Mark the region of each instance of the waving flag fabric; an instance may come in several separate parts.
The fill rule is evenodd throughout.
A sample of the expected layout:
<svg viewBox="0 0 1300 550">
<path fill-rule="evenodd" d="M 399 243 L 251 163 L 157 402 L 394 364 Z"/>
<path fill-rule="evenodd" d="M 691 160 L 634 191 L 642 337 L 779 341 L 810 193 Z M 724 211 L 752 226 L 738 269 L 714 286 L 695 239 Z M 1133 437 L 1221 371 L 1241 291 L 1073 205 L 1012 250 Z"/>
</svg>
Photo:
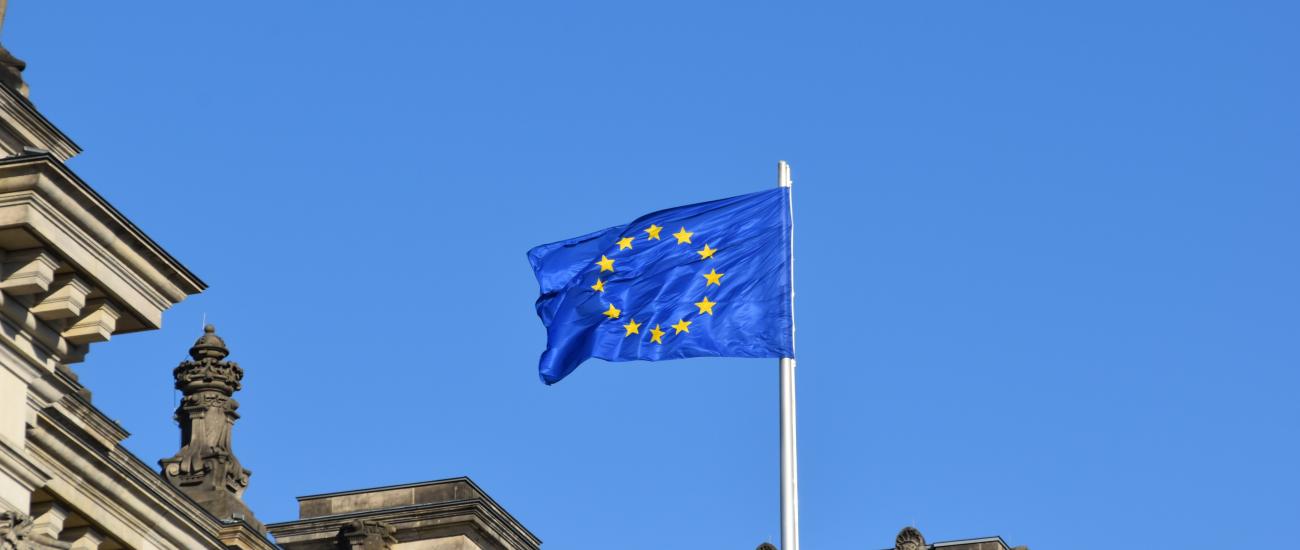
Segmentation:
<svg viewBox="0 0 1300 550">
<path fill-rule="evenodd" d="M 629 223 L 532 249 L 527 253 L 542 290 L 535 307 L 547 330 L 548 342 L 539 364 L 540 376 L 547 385 L 560 381 L 591 356 L 611 361 L 656 360 L 708 356 L 768 358 L 793 357 L 790 198 L 788 187 L 654 212 Z"/>
</svg>

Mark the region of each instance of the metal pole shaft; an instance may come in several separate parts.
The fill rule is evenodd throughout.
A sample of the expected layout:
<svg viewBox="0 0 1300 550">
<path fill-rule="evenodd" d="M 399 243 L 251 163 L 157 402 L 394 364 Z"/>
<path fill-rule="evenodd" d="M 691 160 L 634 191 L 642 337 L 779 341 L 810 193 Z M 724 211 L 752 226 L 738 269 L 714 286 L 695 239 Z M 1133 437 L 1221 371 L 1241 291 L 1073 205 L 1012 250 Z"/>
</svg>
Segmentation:
<svg viewBox="0 0 1300 550">
<path fill-rule="evenodd" d="M 797 442 L 796 436 L 795 385 L 795 359 L 782 357 L 779 361 L 780 385 L 780 435 L 781 523 L 781 550 L 799 550 L 798 524 Z M 781 160 L 778 165 L 778 187 L 791 188 L 792 184 L 789 164 Z M 791 246 L 790 268 L 791 284 L 791 321 L 793 334 L 793 246 Z"/>
</svg>

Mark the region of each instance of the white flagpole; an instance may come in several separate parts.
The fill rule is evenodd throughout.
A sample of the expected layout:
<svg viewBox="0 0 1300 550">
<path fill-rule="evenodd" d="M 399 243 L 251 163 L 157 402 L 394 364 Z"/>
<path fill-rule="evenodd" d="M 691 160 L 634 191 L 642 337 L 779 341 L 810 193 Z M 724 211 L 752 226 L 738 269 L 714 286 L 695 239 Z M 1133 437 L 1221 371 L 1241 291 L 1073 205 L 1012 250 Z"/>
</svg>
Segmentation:
<svg viewBox="0 0 1300 550">
<path fill-rule="evenodd" d="M 796 435 L 795 366 L 795 358 L 781 358 L 779 362 L 780 380 L 780 416 L 781 520 L 781 550 L 799 550 L 798 522 L 797 441 Z M 792 188 L 790 165 L 784 161 L 778 161 L 778 187 Z M 793 216 L 791 203 L 791 239 L 790 264 L 792 343 L 793 349 L 793 283 L 794 266 L 793 261 Z"/>
</svg>

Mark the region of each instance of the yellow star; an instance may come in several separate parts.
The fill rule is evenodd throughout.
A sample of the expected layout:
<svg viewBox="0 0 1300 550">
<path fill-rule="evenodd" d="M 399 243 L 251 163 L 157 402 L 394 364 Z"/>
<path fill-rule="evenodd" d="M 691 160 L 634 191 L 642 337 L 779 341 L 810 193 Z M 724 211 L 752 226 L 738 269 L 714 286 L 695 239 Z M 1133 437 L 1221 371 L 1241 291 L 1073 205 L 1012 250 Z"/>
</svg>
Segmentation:
<svg viewBox="0 0 1300 550">
<path fill-rule="evenodd" d="M 694 304 L 699 310 L 699 314 L 704 314 L 706 313 L 712 315 L 713 313 L 712 309 L 716 302 L 710 302 L 708 297 L 706 296 L 703 301 Z"/>
<path fill-rule="evenodd" d="M 710 285 L 716 285 L 720 286 L 720 279 L 724 274 L 716 272 L 716 269 L 712 269 L 710 273 L 702 275 L 706 278 L 706 287 Z"/>
<path fill-rule="evenodd" d="M 616 308 L 613 304 L 610 304 L 608 310 L 602 314 L 612 319 L 618 319 L 620 315 L 621 311 Z"/>
<path fill-rule="evenodd" d="M 676 330 L 675 334 L 679 334 L 683 332 L 689 332 L 689 327 L 691 323 L 682 319 L 676 324 L 671 327 Z"/>
<path fill-rule="evenodd" d="M 595 284 L 590 287 L 597 292 L 604 292 L 604 284 L 602 280 L 598 278 Z"/>
<path fill-rule="evenodd" d="M 628 236 L 618 241 L 619 250 L 630 249 L 632 248 L 633 237 Z"/>
<path fill-rule="evenodd" d="M 690 237 L 694 234 L 692 232 L 688 232 L 683 226 L 678 232 L 672 235 L 677 238 L 677 244 L 687 244 L 691 243 Z"/>
<path fill-rule="evenodd" d="M 656 343 L 663 344 L 661 339 L 665 332 L 661 330 L 659 325 L 657 325 L 651 329 L 651 342 Z"/>
<path fill-rule="evenodd" d="M 659 226 L 653 224 L 644 231 L 648 234 L 647 239 L 650 240 L 660 240 L 660 232 L 663 228 Z"/>
<path fill-rule="evenodd" d="M 712 258 L 717 249 L 711 249 L 707 243 L 702 250 L 697 251 L 698 254 L 700 254 L 702 260 Z"/>
<path fill-rule="evenodd" d="M 629 336 L 633 334 L 639 334 L 639 328 L 641 324 L 636 322 L 634 319 L 629 319 L 629 323 L 622 326 L 626 329 L 625 337 Z"/>
<path fill-rule="evenodd" d="M 601 268 L 600 270 L 601 272 L 608 271 L 614 271 L 613 266 L 614 260 L 606 258 L 603 254 L 600 261 L 596 262 Z"/>
</svg>

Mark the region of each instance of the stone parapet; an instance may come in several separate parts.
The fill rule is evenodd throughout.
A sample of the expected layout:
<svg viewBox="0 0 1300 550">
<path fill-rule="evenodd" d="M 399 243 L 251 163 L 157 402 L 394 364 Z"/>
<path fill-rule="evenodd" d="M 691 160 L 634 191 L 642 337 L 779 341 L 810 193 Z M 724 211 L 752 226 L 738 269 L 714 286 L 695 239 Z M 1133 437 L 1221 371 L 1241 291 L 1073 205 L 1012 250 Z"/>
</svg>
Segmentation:
<svg viewBox="0 0 1300 550">
<path fill-rule="evenodd" d="M 539 550 L 541 542 L 467 477 L 300 497 L 300 520 L 267 525 L 278 545 L 285 550 L 380 550 L 408 548 L 451 548 L 467 550 Z"/>
</svg>

